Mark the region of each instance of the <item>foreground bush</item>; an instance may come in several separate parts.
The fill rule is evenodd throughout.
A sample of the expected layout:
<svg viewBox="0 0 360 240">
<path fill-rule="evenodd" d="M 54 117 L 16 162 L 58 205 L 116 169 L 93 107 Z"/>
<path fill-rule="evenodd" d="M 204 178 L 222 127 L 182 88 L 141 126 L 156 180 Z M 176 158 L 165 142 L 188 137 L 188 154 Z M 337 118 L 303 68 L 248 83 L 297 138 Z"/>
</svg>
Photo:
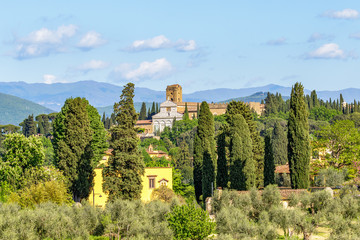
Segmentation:
<svg viewBox="0 0 360 240">
<path fill-rule="evenodd" d="M 190 205 L 175 206 L 172 211 L 168 214 L 167 219 L 169 226 L 173 231 L 174 235 L 174 239 L 190 239 L 199 240 L 207 238 L 213 231 L 215 227 L 215 223 L 211 220 L 207 212 L 200 208 L 195 206 L 194 204 L 188 204 Z"/>
<path fill-rule="evenodd" d="M 90 206 L 85 206 L 80 208 L 67 206 L 59 206 L 53 203 L 46 203 L 37 206 L 35 209 L 21 209 L 18 205 L 10 204 L 5 204 L 0 207 L 0 239 L 49 239 L 88 239 L 90 235 L 98 224 L 96 215 L 97 215 L 96 209 L 95 209 Z"/>
<path fill-rule="evenodd" d="M 48 202 L 52 202 L 60 205 L 63 204 L 69 204 L 73 202 L 71 195 L 68 194 L 66 186 L 63 182 L 55 181 L 49 181 L 41 183 L 32 185 L 30 187 L 24 188 L 16 192 L 11 193 L 8 200 L 9 203 L 16 203 L 23 207 L 33 207 L 38 204 Z"/>
</svg>

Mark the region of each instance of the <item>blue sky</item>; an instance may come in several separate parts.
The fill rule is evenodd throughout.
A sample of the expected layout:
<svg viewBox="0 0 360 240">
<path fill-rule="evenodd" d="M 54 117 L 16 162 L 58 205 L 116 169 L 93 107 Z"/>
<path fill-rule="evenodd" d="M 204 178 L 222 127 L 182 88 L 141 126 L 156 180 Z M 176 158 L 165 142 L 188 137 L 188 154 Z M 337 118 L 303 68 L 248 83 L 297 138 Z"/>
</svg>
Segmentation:
<svg viewBox="0 0 360 240">
<path fill-rule="evenodd" d="M 307 89 L 326 90 L 334 90 L 352 87 L 360 88 L 360 1 L 333 1 L 329 0 L 305 1 L 241 1 L 168 1 L 162 0 L 144 1 L 49 1 L 15 1 L 3 2 L 0 11 L 0 58 L 1 74 L 0 81 L 5 82 L 16 81 L 53 83 L 58 82 L 73 82 L 83 80 L 92 80 L 120 85 L 132 82 L 137 86 L 146 87 L 156 90 L 164 90 L 168 84 L 178 83 L 182 85 L 185 93 L 214 88 L 237 88 L 261 86 L 272 83 L 289 87 L 299 80 Z"/>
</svg>

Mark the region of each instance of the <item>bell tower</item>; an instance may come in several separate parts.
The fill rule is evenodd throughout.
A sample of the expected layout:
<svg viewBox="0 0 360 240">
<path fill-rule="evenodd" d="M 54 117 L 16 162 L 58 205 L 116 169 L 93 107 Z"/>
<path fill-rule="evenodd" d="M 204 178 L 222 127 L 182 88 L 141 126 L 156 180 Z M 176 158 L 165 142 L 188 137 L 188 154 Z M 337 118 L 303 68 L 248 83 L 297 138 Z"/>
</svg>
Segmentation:
<svg viewBox="0 0 360 240">
<path fill-rule="evenodd" d="M 173 84 L 175 85 L 171 85 L 167 86 L 166 91 L 166 100 L 169 100 L 175 103 L 181 103 L 182 101 L 182 87 L 178 84 Z"/>
</svg>

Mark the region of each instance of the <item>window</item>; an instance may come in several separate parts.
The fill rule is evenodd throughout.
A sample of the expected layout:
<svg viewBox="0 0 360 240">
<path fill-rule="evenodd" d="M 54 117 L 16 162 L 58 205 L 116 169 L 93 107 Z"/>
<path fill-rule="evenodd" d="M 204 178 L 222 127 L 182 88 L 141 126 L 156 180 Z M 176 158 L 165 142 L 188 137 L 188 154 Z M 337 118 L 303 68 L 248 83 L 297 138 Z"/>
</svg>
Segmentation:
<svg viewBox="0 0 360 240">
<path fill-rule="evenodd" d="M 168 112 L 172 111 L 171 110 L 171 107 L 167 107 L 166 110 Z"/>
<path fill-rule="evenodd" d="M 149 187 L 150 189 L 155 188 L 155 178 L 149 178 Z"/>
</svg>

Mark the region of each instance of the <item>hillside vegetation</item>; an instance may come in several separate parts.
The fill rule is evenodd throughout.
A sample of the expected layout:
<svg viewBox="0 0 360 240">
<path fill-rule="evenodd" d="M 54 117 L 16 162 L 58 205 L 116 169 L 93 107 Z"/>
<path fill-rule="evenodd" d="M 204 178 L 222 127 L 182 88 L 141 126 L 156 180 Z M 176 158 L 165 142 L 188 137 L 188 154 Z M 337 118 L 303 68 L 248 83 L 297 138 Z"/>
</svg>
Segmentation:
<svg viewBox="0 0 360 240">
<path fill-rule="evenodd" d="M 17 97 L 6 94 L 0 93 L 0 125 L 10 124 L 17 125 L 23 121 L 28 115 L 34 114 L 34 116 L 41 114 L 48 114 L 54 111 L 40 105 L 30 101 Z"/>
</svg>

